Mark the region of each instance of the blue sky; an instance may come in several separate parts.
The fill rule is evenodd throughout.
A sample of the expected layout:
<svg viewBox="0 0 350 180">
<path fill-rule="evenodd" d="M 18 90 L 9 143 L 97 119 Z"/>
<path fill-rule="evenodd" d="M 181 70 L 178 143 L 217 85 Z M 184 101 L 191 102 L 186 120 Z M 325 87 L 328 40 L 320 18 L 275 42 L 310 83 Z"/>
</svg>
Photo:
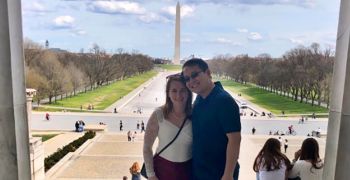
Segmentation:
<svg viewBox="0 0 350 180">
<path fill-rule="evenodd" d="M 274 57 L 280 57 L 288 50 L 299 45 L 309 46 L 313 42 L 317 42 L 323 47 L 330 47 L 335 48 L 339 11 L 340 0 L 181 0 L 181 58 L 185 58 L 193 54 L 203 58 L 211 58 L 217 55 L 233 55 L 246 54 L 254 56 L 264 53 L 270 54 Z M 42 44 L 47 39 L 50 43 L 50 47 L 65 49 L 74 52 L 79 52 L 82 48 L 86 53 L 95 42 L 109 53 L 115 53 L 120 48 L 130 52 L 134 50 L 155 57 L 172 59 L 174 54 L 175 14 L 175 8 L 177 1 L 173 0 L 96 1 L 91 0 L 22 0 L 23 30 L 24 36 Z"/>
</svg>

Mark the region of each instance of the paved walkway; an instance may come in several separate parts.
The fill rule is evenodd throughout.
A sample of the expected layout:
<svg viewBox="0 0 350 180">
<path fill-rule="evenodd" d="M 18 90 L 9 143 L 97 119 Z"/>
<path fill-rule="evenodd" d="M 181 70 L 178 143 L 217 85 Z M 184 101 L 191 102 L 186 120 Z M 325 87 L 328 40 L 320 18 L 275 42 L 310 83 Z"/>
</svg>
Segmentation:
<svg viewBox="0 0 350 180">
<path fill-rule="evenodd" d="M 143 162 L 142 152 L 143 140 L 143 136 L 139 134 L 134 142 L 127 142 L 125 134 L 117 133 L 106 133 L 93 140 L 93 142 L 81 152 L 75 155 L 66 162 L 65 162 L 63 167 L 58 170 L 52 177 L 47 179 L 63 180 L 82 179 L 86 180 L 91 179 L 110 179 L 121 180 L 124 175 L 128 176 L 130 178 L 129 168 L 134 161 L 141 163 Z M 255 180 L 255 174 L 252 168 L 254 160 L 260 150 L 267 139 L 271 137 L 277 138 L 277 136 L 251 135 L 243 135 L 242 138 L 240 158 L 239 161 L 241 165 L 240 175 L 240 179 L 245 180 Z M 295 151 L 299 149 L 303 140 L 306 137 L 296 136 L 285 136 L 289 142 L 289 147 L 286 154 L 292 160 Z M 320 145 L 320 153 L 321 157 L 324 157 L 325 143 L 325 139 L 317 139 Z"/>
<path fill-rule="evenodd" d="M 114 112 L 114 108 L 118 109 L 117 110 L 118 113 L 122 107 L 123 108 L 126 104 L 127 104 L 134 98 L 143 91 L 145 87 L 147 87 L 155 80 L 162 75 L 163 72 L 158 73 L 158 74 L 136 88 L 121 99 L 114 103 L 110 106 L 105 109 L 104 111 L 109 112 Z"/>
</svg>

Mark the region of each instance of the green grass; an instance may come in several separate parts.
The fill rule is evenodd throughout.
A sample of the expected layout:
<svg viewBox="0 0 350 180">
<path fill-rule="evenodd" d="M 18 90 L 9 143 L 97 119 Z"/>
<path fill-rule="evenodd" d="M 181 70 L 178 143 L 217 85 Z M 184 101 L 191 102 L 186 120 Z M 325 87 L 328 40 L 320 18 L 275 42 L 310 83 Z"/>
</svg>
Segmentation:
<svg viewBox="0 0 350 180">
<path fill-rule="evenodd" d="M 166 64 L 161 64 L 157 65 L 157 66 L 170 71 L 181 71 L 182 69 L 182 65 L 178 65 Z"/>
<path fill-rule="evenodd" d="M 40 135 L 33 135 L 33 137 L 42 137 L 42 142 L 44 142 L 58 135 L 59 134 L 44 134 Z"/>
<path fill-rule="evenodd" d="M 67 98 L 56 102 L 50 105 L 45 105 L 48 107 L 52 106 L 53 107 L 59 107 L 76 108 L 80 109 L 81 104 L 86 111 L 89 104 L 94 105 L 94 110 L 103 110 L 139 86 L 157 74 L 154 70 L 141 75 L 132 77 L 121 81 L 118 81 L 107 86 L 104 86 L 92 91 L 88 91 L 87 93 L 82 93 L 75 96 L 71 98 Z"/>
<path fill-rule="evenodd" d="M 241 93 L 243 97 L 251 102 L 256 104 L 270 111 L 275 114 L 281 114 L 282 109 L 287 114 L 310 114 L 314 112 L 316 113 L 328 113 L 328 109 L 323 107 L 315 106 L 311 106 L 311 104 L 299 103 L 299 101 L 293 101 L 292 99 L 278 95 L 256 87 L 256 86 L 249 84 L 244 85 L 230 80 L 222 80 L 222 85 L 226 88 L 230 90 L 235 93 Z"/>
</svg>

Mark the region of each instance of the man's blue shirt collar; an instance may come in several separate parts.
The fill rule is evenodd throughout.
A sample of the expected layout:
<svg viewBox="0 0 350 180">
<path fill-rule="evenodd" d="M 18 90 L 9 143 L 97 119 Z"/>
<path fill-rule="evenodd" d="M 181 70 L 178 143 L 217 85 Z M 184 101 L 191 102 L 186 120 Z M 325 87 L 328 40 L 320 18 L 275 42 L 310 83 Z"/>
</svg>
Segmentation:
<svg viewBox="0 0 350 180">
<path fill-rule="evenodd" d="M 215 84 L 213 85 L 215 85 L 211 92 L 209 94 L 206 98 L 202 98 L 199 94 L 196 99 L 198 102 L 207 101 L 205 100 L 210 100 L 212 96 L 214 96 L 221 90 L 223 90 L 223 88 L 222 84 L 218 81 L 213 83 Z"/>
</svg>

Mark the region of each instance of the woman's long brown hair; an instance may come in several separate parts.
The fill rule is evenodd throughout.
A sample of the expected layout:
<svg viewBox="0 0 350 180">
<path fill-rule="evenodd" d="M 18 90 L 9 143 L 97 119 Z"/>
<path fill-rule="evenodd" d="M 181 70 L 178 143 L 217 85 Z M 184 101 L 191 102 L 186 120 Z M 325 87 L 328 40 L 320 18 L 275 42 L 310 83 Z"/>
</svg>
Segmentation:
<svg viewBox="0 0 350 180">
<path fill-rule="evenodd" d="M 281 151 L 281 145 L 280 141 L 274 138 L 269 138 L 265 143 L 262 149 L 261 150 L 258 154 L 254 162 L 253 169 L 256 173 L 259 171 L 260 167 L 265 167 L 267 171 L 271 171 L 275 170 L 280 169 L 281 165 L 281 163 L 285 163 L 288 170 L 291 169 L 291 165 L 290 161 Z"/>
<path fill-rule="evenodd" d="M 301 149 L 301 154 L 299 159 L 302 160 L 310 161 L 312 165 L 312 167 L 316 169 L 320 169 L 323 168 L 323 164 L 321 163 L 320 165 L 321 160 L 319 154 L 319 146 L 317 141 L 313 138 L 308 138 L 303 141 Z M 312 173 L 312 168 L 310 170 Z"/>
</svg>

